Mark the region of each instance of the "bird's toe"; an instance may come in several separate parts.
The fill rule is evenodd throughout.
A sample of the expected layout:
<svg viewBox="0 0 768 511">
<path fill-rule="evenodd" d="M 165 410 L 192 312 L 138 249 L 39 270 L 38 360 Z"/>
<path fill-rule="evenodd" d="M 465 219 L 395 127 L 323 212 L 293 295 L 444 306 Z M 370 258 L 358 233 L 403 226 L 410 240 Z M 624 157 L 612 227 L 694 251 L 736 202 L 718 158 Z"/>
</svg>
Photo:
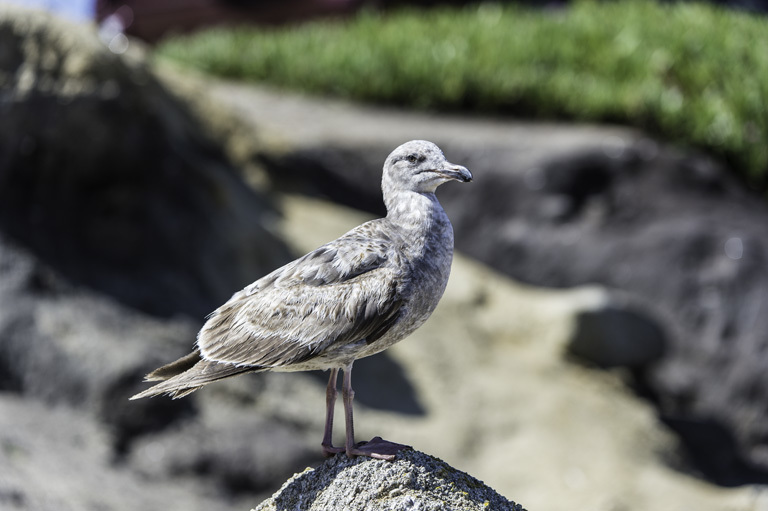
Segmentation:
<svg viewBox="0 0 768 511">
<path fill-rule="evenodd" d="M 361 442 L 357 444 L 352 448 L 346 451 L 347 455 L 351 457 L 358 456 L 363 456 L 390 461 L 394 460 L 397 453 L 404 449 L 411 448 L 411 446 L 388 441 L 377 436 L 368 442 Z"/>
</svg>

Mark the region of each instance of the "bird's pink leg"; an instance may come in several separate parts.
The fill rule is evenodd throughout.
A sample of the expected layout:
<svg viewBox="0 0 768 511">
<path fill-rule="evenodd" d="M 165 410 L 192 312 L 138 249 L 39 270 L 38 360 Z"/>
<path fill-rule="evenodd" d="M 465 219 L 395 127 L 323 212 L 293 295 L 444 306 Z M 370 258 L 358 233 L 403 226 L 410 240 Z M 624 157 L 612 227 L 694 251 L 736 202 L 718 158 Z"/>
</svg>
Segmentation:
<svg viewBox="0 0 768 511">
<path fill-rule="evenodd" d="M 329 457 L 341 452 L 345 452 L 345 448 L 337 448 L 332 445 L 332 435 L 334 414 L 334 410 L 337 392 L 336 388 L 338 372 L 338 367 L 330 370 L 330 376 L 326 391 L 326 417 L 324 434 L 322 444 L 323 455 Z"/>
<path fill-rule="evenodd" d="M 344 369 L 342 392 L 345 411 L 346 435 L 346 440 L 345 449 L 347 456 L 351 457 L 358 456 L 364 456 L 391 461 L 394 460 L 396 453 L 408 446 L 384 440 L 380 437 L 374 437 L 370 442 L 361 442 L 356 445 L 354 439 L 353 408 L 353 404 L 354 392 L 351 385 L 351 373 L 352 363 Z"/>
</svg>

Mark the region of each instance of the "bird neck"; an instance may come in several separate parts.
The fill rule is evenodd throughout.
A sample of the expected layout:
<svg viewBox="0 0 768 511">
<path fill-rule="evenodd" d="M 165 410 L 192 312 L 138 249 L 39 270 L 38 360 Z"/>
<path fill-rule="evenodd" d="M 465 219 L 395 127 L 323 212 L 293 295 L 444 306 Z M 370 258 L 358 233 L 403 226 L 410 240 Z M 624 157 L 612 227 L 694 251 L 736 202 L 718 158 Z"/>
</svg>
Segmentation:
<svg viewBox="0 0 768 511">
<path fill-rule="evenodd" d="M 438 201 L 434 193 L 423 193 L 411 191 L 400 191 L 389 194 L 385 198 L 385 205 L 387 209 L 387 219 L 401 228 L 406 230 L 427 231 L 433 228 L 436 224 L 441 225 L 447 221 L 447 217 L 442 207 Z"/>
</svg>

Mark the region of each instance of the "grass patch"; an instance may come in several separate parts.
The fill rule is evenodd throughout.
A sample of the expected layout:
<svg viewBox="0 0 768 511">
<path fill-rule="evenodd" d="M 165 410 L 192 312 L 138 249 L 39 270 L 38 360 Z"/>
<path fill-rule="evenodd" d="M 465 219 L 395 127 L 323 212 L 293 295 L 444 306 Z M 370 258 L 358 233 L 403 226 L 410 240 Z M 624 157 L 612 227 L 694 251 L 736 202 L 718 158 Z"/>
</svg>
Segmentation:
<svg viewBox="0 0 768 511">
<path fill-rule="evenodd" d="M 159 56 L 223 77 L 264 82 L 314 93 L 336 95 L 363 101 L 397 104 L 435 110 L 469 111 L 540 118 L 620 123 L 640 127 L 657 137 L 703 149 L 725 160 L 756 188 L 768 189 L 768 19 L 691 3 L 661 4 L 640 0 L 614 2 L 577 1 L 565 10 L 541 10 L 485 3 L 458 9 L 406 10 L 382 13 L 364 12 L 347 21 L 317 22 L 278 29 L 219 29 L 167 40 L 156 49 Z"/>
</svg>

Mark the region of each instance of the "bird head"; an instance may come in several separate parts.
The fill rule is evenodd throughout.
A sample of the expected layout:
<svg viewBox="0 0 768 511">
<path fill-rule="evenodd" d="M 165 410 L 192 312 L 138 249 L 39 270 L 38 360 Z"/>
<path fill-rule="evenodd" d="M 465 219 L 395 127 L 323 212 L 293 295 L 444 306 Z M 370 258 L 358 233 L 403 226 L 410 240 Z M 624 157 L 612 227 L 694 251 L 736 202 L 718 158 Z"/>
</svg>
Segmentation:
<svg viewBox="0 0 768 511">
<path fill-rule="evenodd" d="M 464 182 L 472 181 L 472 175 L 467 168 L 448 162 L 439 147 L 431 142 L 420 140 L 414 140 L 403 144 L 394 150 L 387 158 L 385 162 L 383 179 L 385 186 L 391 187 L 398 190 L 426 193 L 434 193 L 437 187 L 446 182 L 453 180 Z"/>
</svg>

